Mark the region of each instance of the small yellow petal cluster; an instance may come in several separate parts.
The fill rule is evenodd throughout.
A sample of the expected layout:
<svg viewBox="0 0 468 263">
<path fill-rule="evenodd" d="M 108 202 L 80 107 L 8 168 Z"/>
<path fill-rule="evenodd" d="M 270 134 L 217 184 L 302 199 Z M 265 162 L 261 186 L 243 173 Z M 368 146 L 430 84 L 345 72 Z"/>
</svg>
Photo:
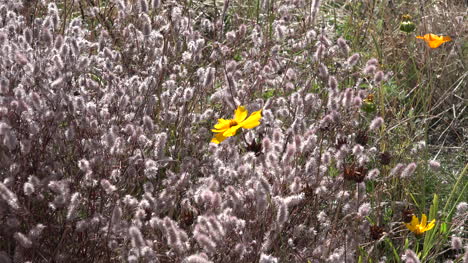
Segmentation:
<svg viewBox="0 0 468 263">
<path fill-rule="evenodd" d="M 416 38 L 425 40 L 425 41 L 429 46 L 431 48 L 436 48 L 443 44 L 443 43 L 448 42 L 452 40 L 449 36 L 440 36 L 433 34 L 427 34 L 423 36 L 416 36 Z"/>
<path fill-rule="evenodd" d="M 242 128 L 247 129 L 251 129 L 260 125 L 261 114 L 261 110 L 253 112 L 248 118 L 248 112 L 244 106 L 238 106 L 234 113 L 234 119 L 218 119 L 218 124 L 214 125 L 214 129 L 212 129 L 212 132 L 216 133 L 211 142 L 218 144 L 225 140 L 228 137 L 234 136 L 238 129 Z"/>
<path fill-rule="evenodd" d="M 406 227 L 412 232 L 417 235 L 420 235 L 427 231 L 432 229 L 435 225 L 435 221 L 437 220 L 433 219 L 428 225 L 427 222 L 427 216 L 424 214 L 422 214 L 421 222 L 419 222 L 419 220 L 414 214 L 410 223 L 405 223 Z"/>
</svg>

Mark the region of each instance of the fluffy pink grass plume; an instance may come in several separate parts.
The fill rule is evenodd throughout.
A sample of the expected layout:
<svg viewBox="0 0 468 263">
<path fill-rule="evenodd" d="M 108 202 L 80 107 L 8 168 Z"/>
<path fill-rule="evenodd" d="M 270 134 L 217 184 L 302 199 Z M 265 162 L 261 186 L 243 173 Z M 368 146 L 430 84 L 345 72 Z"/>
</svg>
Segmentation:
<svg viewBox="0 0 468 263">
<path fill-rule="evenodd" d="M 323 63 L 320 63 L 318 67 L 319 71 L 319 76 L 325 81 L 327 81 L 329 76 L 328 69 Z"/>
<path fill-rule="evenodd" d="M 289 214 L 288 208 L 284 200 L 280 200 L 278 205 L 278 209 L 276 219 L 276 221 L 279 225 L 283 225 L 287 221 Z"/>
<path fill-rule="evenodd" d="M 367 177 L 366 175 L 366 180 L 373 180 L 377 179 L 377 178 L 380 174 L 380 172 L 378 168 L 375 168 L 369 171 Z"/>
<path fill-rule="evenodd" d="M 370 203 L 365 203 L 361 205 L 358 210 L 358 215 L 362 217 L 368 216 L 369 215 L 371 210 L 371 206 Z"/>
<path fill-rule="evenodd" d="M 338 82 L 335 76 L 330 76 L 328 80 L 328 85 L 330 89 L 336 91 L 338 88 Z"/>
<path fill-rule="evenodd" d="M 368 74 L 371 75 L 375 74 L 376 68 L 376 66 L 374 65 L 368 65 L 364 68 L 363 72 L 364 74 Z"/>
<path fill-rule="evenodd" d="M 467 212 L 468 212 L 468 203 L 466 202 L 461 202 L 457 205 L 456 209 L 457 207 L 457 214 L 463 214 Z"/>
<path fill-rule="evenodd" d="M 420 263 L 420 261 L 418 257 L 415 252 L 409 249 L 407 249 L 402 257 L 405 263 Z"/>
<path fill-rule="evenodd" d="M 347 43 L 346 44 L 346 40 L 341 37 L 337 39 L 337 43 L 341 50 L 345 55 L 349 55 L 348 54 L 350 50 L 350 49 Z"/>
<path fill-rule="evenodd" d="M 131 226 L 129 229 L 129 234 L 131 238 L 131 242 L 133 247 L 138 248 L 145 246 L 145 242 L 143 238 L 142 234 L 139 228 L 135 226 Z"/>
<path fill-rule="evenodd" d="M 399 163 L 390 171 L 390 175 L 393 176 L 399 176 L 405 167 L 405 165 L 401 163 Z"/>
<path fill-rule="evenodd" d="M 454 250 L 459 250 L 463 249 L 463 242 L 461 238 L 460 237 L 452 236 L 451 239 L 451 248 Z"/>
<path fill-rule="evenodd" d="M 274 257 L 270 255 L 262 254 L 261 254 L 260 258 L 259 263 L 278 263 L 278 262 L 277 258 Z"/>
<path fill-rule="evenodd" d="M 33 243 L 32 242 L 27 236 L 20 232 L 18 232 L 14 234 L 14 236 L 15 240 L 24 248 L 28 248 L 32 247 Z"/>
<path fill-rule="evenodd" d="M 437 171 L 439 170 L 441 165 L 440 164 L 439 162 L 434 160 L 430 160 L 429 162 L 429 166 L 433 171 Z"/>
<path fill-rule="evenodd" d="M 374 81 L 377 83 L 379 83 L 383 81 L 384 77 L 384 73 L 381 71 L 377 71 L 379 72 L 375 73 L 374 77 Z"/>
<path fill-rule="evenodd" d="M 415 171 L 417 167 L 417 164 L 413 162 L 413 163 L 408 164 L 403 170 L 401 173 L 401 178 L 409 178 Z"/>
<path fill-rule="evenodd" d="M 378 60 L 376 58 L 372 58 L 370 59 L 366 62 L 366 66 L 372 65 L 377 66 L 378 66 Z"/>
<path fill-rule="evenodd" d="M 192 255 L 184 259 L 183 263 L 212 263 L 213 261 L 208 260 L 208 256 L 206 254 L 202 253 L 200 254 L 198 254 Z"/>
<path fill-rule="evenodd" d="M 376 117 L 371 123 L 369 126 L 369 129 L 372 130 L 376 130 L 380 128 L 384 122 L 383 118 L 381 117 Z"/>
<path fill-rule="evenodd" d="M 346 62 L 350 67 L 355 66 L 359 60 L 360 58 L 360 54 L 358 53 L 356 53 L 351 56 L 350 56 Z"/>
</svg>

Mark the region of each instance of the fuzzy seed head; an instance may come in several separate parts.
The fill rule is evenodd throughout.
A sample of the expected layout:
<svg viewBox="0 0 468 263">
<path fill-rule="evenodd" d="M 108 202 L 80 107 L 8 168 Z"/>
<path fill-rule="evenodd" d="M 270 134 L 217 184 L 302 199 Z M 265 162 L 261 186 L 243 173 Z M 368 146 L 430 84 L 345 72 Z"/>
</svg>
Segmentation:
<svg viewBox="0 0 468 263">
<path fill-rule="evenodd" d="M 457 205 L 456 210 L 457 208 L 457 214 L 460 215 L 464 214 L 464 213 L 468 212 L 468 203 L 466 202 L 461 202 Z"/>
<path fill-rule="evenodd" d="M 434 160 L 430 160 L 429 163 L 429 167 L 434 171 L 438 171 L 440 168 L 440 164 L 439 162 Z"/>
<path fill-rule="evenodd" d="M 337 43 L 344 55 L 348 55 L 348 54 L 350 50 L 349 46 L 347 45 L 346 40 L 345 40 L 341 37 L 337 39 Z"/>
<path fill-rule="evenodd" d="M 136 248 L 140 248 L 144 246 L 145 246 L 145 242 L 139 228 L 135 226 L 131 226 L 129 229 L 129 234 L 131 238 L 132 247 Z"/>
<path fill-rule="evenodd" d="M 399 176 L 405 167 L 405 165 L 401 163 L 399 163 L 390 171 L 390 175 L 393 176 Z"/>
<path fill-rule="evenodd" d="M 288 208 L 284 200 L 280 200 L 279 202 L 277 214 L 276 218 L 276 222 L 280 225 L 282 225 L 287 221 L 289 214 Z"/>
<path fill-rule="evenodd" d="M 413 162 L 413 163 L 408 164 L 403 170 L 401 173 L 401 178 L 408 178 L 413 174 L 417 167 L 417 164 Z"/>
<path fill-rule="evenodd" d="M 338 88 L 338 82 L 335 76 L 330 76 L 328 80 L 328 85 L 331 90 L 336 91 Z"/>
<path fill-rule="evenodd" d="M 364 68 L 363 72 L 364 74 L 368 74 L 371 75 L 375 74 L 376 68 L 376 66 L 374 65 L 368 65 Z"/>
<path fill-rule="evenodd" d="M 352 67 L 356 65 L 360 58 L 360 54 L 356 53 L 354 54 L 350 57 L 349 57 L 346 62 L 350 68 L 351 67 Z"/>
<path fill-rule="evenodd" d="M 264 254 L 262 253 L 260 257 L 259 263 L 278 263 L 278 259 L 270 255 Z"/>
<path fill-rule="evenodd" d="M 460 237 L 452 236 L 451 239 L 451 246 L 453 250 L 459 250 L 463 249 L 463 242 L 461 238 Z"/>
<path fill-rule="evenodd" d="M 374 82 L 378 83 L 377 84 L 383 81 L 384 77 L 384 73 L 381 71 L 377 71 L 379 72 L 375 73 L 374 78 Z"/>
<path fill-rule="evenodd" d="M 402 258 L 405 262 L 406 263 L 420 263 L 420 261 L 418 257 L 415 252 L 409 249 L 407 249 L 402 257 Z"/>
<path fill-rule="evenodd" d="M 23 233 L 17 232 L 14 235 L 15 240 L 24 248 L 31 248 L 33 244 L 31 240 L 25 235 Z"/>
<path fill-rule="evenodd" d="M 376 117 L 371 123 L 369 126 L 369 129 L 372 130 L 376 130 L 380 128 L 384 122 L 383 118 L 381 117 Z"/>
<path fill-rule="evenodd" d="M 31 196 L 34 192 L 35 190 L 34 185 L 29 182 L 26 182 L 23 186 L 23 190 L 25 195 L 27 196 Z"/>
<path fill-rule="evenodd" d="M 206 254 L 202 253 L 198 254 L 195 254 L 188 257 L 183 260 L 183 263 L 212 263 L 212 261 L 208 260 L 208 256 Z"/>
<path fill-rule="evenodd" d="M 358 210 L 358 215 L 362 217 L 366 217 L 367 216 L 370 214 L 371 207 L 370 203 L 365 203 L 361 205 Z"/>
</svg>

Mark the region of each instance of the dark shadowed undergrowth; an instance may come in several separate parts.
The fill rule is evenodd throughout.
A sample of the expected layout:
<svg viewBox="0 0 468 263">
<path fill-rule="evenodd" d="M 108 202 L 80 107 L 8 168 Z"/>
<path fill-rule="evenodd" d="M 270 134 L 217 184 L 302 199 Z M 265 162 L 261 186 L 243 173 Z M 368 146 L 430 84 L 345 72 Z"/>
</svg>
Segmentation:
<svg viewBox="0 0 468 263">
<path fill-rule="evenodd" d="M 276 1 L 201 1 L 140 0 L 18 1 L 0 0 L 0 262 L 309 262 L 468 262 L 466 221 L 468 217 L 466 130 L 466 30 L 461 2 L 439 1 L 426 2 L 382 1 L 340 1 L 298 0 Z M 218 119 L 230 119 L 240 105 L 250 113 L 261 110 L 260 125 L 247 125 L 218 144 L 211 142 Z M 414 36 L 430 33 L 450 35 L 452 40 L 433 50 Z M 399 32 L 400 16 L 409 12 L 417 25 L 414 33 Z M 228 128 L 240 125 L 234 117 Z M 427 215 L 427 222 L 417 222 Z"/>
</svg>

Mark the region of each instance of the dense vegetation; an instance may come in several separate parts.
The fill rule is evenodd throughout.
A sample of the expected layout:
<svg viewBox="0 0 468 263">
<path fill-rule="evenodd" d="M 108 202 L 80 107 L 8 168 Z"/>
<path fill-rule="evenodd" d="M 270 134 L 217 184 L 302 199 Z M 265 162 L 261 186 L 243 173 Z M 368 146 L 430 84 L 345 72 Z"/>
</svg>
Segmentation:
<svg viewBox="0 0 468 263">
<path fill-rule="evenodd" d="M 328 262 L 468 262 L 467 89 L 467 45 L 466 3 L 460 0 L 406 1 L 260 0 L 250 1 L 98 0 L 20 1 L 0 0 L 0 262 Z"/>
</svg>

